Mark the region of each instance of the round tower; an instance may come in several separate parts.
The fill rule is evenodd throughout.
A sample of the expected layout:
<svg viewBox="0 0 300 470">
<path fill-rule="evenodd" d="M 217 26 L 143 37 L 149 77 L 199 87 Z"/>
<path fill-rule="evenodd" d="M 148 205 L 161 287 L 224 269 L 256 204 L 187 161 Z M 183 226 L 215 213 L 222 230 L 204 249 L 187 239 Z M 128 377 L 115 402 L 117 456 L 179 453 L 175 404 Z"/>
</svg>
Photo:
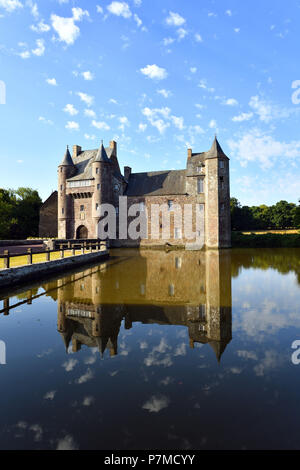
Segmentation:
<svg viewBox="0 0 300 470">
<path fill-rule="evenodd" d="M 67 221 L 69 217 L 69 213 L 67 189 L 67 179 L 71 177 L 73 173 L 74 169 L 74 164 L 71 156 L 69 150 L 68 145 L 65 154 L 61 163 L 58 168 L 58 238 L 66 239 L 68 234 L 68 230 Z"/>
<path fill-rule="evenodd" d="M 92 164 L 92 170 L 94 181 L 94 188 L 92 204 L 92 216 L 95 221 L 95 233 L 98 233 L 97 227 L 100 219 L 100 210 L 101 204 L 111 202 L 109 196 L 111 188 L 110 175 L 110 161 L 108 157 L 105 149 L 103 145 L 103 141 L 101 141 L 101 144 L 96 156 Z"/>
</svg>

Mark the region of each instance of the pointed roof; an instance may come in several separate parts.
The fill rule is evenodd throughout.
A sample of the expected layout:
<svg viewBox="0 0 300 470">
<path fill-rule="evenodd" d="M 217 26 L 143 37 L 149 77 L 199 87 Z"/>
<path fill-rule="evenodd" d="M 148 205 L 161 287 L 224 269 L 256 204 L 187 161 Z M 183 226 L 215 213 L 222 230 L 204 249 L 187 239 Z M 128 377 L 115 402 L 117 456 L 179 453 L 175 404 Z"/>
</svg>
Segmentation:
<svg viewBox="0 0 300 470">
<path fill-rule="evenodd" d="M 209 345 L 211 346 L 215 353 L 217 359 L 219 363 L 221 362 L 221 358 L 226 348 L 227 344 L 225 341 L 209 341 Z"/>
<path fill-rule="evenodd" d="M 69 150 L 69 148 L 68 145 L 62 161 L 60 165 L 61 166 L 73 166 L 74 164 L 71 156 Z"/>
<path fill-rule="evenodd" d="M 105 149 L 103 145 L 103 141 L 101 141 L 101 145 L 98 151 L 95 159 L 94 162 L 110 162 L 109 158 L 108 157 Z"/>
<path fill-rule="evenodd" d="M 217 136 L 215 136 L 211 149 L 206 153 L 206 159 L 213 158 L 224 158 L 228 159 L 228 158 L 223 151 L 217 139 Z"/>
</svg>

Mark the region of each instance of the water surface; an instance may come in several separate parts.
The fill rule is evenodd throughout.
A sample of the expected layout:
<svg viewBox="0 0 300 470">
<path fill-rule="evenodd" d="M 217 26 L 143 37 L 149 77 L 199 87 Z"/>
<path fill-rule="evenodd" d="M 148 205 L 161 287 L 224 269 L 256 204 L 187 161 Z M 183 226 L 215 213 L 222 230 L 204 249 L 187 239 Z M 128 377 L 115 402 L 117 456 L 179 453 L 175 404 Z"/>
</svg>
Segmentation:
<svg viewBox="0 0 300 470">
<path fill-rule="evenodd" d="M 77 273 L 22 290 L 1 302 L 0 339 L 6 343 L 6 365 L 0 365 L 1 396 L 0 409 L 0 449 L 219 449 L 300 448 L 300 404 L 299 400 L 300 365 L 293 365 L 291 344 L 300 337 L 300 249 L 238 250 L 195 252 L 173 252 L 125 250 L 114 250 L 109 261 Z"/>
</svg>

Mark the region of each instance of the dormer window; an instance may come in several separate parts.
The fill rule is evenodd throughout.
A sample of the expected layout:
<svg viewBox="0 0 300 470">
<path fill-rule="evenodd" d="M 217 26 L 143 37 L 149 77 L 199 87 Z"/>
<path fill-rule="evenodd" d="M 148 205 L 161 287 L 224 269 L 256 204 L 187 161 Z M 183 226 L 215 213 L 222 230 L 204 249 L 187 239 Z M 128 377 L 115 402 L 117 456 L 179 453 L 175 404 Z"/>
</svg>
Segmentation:
<svg viewBox="0 0 300 470">
<path fill-rule="evenodd" d="M 202 173 L 203 169 L 203 168 L 202 164 L 201 166 L 197 166 L 197 171 L 198 173 Z"/>
<path fill-rule="evenodd" d="M 225 163 L 222 159 L 220 162 L 220 169 L 224 169 L 225 167 Z"/>
</svg>

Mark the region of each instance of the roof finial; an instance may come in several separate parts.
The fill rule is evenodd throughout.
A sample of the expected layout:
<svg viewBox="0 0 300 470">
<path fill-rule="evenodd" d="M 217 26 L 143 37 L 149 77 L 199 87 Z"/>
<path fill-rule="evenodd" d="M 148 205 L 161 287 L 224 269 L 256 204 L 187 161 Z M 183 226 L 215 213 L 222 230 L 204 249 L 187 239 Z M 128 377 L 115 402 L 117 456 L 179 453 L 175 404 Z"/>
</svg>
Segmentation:
<svg viewBox="0 0 300 470">
<path fill-rule="evenodd" d="M 103 140 L 102 138 L 101 143 L 103 146 Z"/>
</svg>

